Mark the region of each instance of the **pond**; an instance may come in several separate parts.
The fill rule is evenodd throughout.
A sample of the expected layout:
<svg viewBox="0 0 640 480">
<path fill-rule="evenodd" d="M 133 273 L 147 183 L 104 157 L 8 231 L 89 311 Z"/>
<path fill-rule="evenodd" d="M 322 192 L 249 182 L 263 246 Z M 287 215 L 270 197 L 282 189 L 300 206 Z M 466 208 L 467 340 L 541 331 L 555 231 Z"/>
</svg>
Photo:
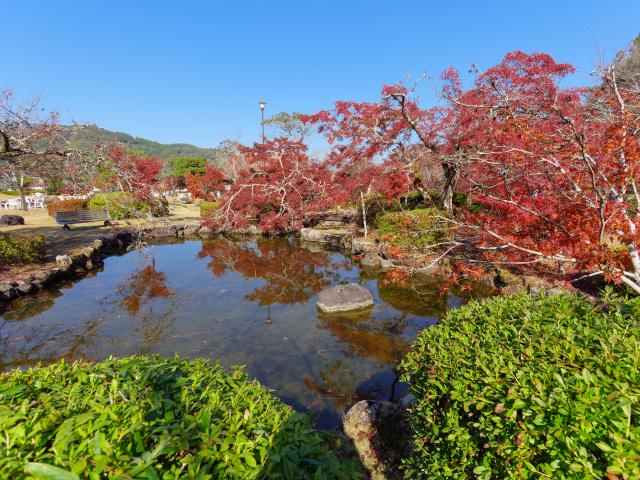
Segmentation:
<svg viewBox="0 0 640 480">
<path fill-rule="evenodd" d="M 301 246 L 295 238 L 230 239 L 221 237 L 152 246 L 106 259 L 103 269 L 81 279 L 14 302 L 0 312 L 0 368 L 4 370 L 55 361 L 60 358 L 98 360 L 106 357 L 139 354 L 181 355 L 219 360 L 223 366 L 244 365 L 250 375 L 274 390 L 286 402 L 298 410 L 313 412 L 321 429 L 336 426 L 344 409 L 360 399 L 390 399 L 403 393 L 395 369 L 419 331 L 437 323 L 447 311 L 480 294 L 479 290 L 441 294 L 438 281 L 422 282 L 418 291 L 389 285 L 384 274 L 362 270 L 348 255 Z M 376 303 L 372 309 L 354 314 L 324 315 L 315 310 L 316 295 L 325 287 L 348 282 L 361 283 L 373 293 Z"/>
</svg>

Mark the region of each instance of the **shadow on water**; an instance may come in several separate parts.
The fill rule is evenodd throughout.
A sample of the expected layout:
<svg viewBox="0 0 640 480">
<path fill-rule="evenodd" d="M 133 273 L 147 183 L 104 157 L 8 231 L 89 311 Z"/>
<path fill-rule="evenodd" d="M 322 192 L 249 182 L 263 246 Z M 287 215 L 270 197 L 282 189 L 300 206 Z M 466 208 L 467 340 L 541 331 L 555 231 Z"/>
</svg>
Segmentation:
<svg viewBox="0 0 640 480">
<path fill-rule="evenodd" d="M 328 428 L 337 424 L 342 410 L 359 399 L 384 398 L 400 395 L 404 386 L 398 385 L 395 369 L 419 331 L 438 322 L 448 310 L 466 302 L 469 297 L 485 294 L 477 290 L 442 294 L 438 280 L 424 279 L 412 290 L 386 284 L 384 275 L 360 269 L 349 257 L 337 252 L 303 248 L 294 238 L 251 238 L 229 239 L 223 237 L 151 246 L 146 250 L 106 259 L 104 269 L 83 280 L 13 302 L 0 316 L 0 368 L 5 369 L 55 361 L 59 357 L 92 359 L 150 353 L 219 359 L 224 366 L 245 365 L 249 374 L 274 390 L 296 410 L 315 412 L 319 426 Z M 315 297 L 324 287 L 347 282 L 361 283 L 372 292 L 377 304 L 371 309 L 353 314 L 323 315 L 316 312 Z"/>
</svg>

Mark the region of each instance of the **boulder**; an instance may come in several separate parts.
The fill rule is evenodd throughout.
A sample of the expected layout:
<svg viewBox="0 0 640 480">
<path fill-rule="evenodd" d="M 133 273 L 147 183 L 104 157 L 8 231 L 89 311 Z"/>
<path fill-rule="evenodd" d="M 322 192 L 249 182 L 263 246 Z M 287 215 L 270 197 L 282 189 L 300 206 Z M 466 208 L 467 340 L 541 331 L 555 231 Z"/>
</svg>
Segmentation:
<svg viewBox="0 0 640 480">
<path fill-rule="evenodd" d="M 352 234 L 352 230 L 345 228 L 333 228 L 329 229 L 317 228 L 302 228 L 300 231 L 301 239 L 308 242 L 316 242 L 325 244 L 337 248 L 341 248 L 350 244 Z"/>
<path fill-rule="evenodd" d="M 325 289 L 318 294 L 317 307 L 323 312 L 331 313 L 338 312 L 342 312 L 356 310 L 367 308 L 373 306 L 374 302 L 372 294 L 365 288 L 356 284 L 348 284 L 344 285 L 338 285 Z"/>
<path fill-rule="evenodd" d="M 73 263 L 73 261 L 70 255 L 60 255 L 56 256 L 55 261 L 59 268 L 64 269 L 69 269 Z"/>
<path fill-rule="evenodd" d="M 378 248 L 379 248 L 375 241 L 368 238 L 360 237 L 356 237 L 352 239 L 351 248 L 351 254 L 358 254 L 370 252 L 377 252 Z"/>
<path fill-rule="evenodd" d="M 403 457 L 407 454 L 410 448 L 410 434 L 406 411 L 401 404 L 385 401 L 362 400 L 358 402 L 350 408 L 343 418 L 343 428 L 345 433 L 353 442 L 363 465 L 369 472 L 372 480 L 395 479 L 404 478 L 399 468 Z"/>
<path fill-rule="evenodd" d="M 23 217 L 18 215 L 4 215 L 0 217 L 0 225 L 11 226 L 19 225 L 23 225 L 26 223 L 25 222 Z"/>
<path fill-rule="evenodd" d="M 382 259 L 378 254 L 372 253 L 365 253 L 362 257 L 360 261 L 361 265 L 365 267 L 376 268 L 381 267 L 381 263 Z"/>
</svg>

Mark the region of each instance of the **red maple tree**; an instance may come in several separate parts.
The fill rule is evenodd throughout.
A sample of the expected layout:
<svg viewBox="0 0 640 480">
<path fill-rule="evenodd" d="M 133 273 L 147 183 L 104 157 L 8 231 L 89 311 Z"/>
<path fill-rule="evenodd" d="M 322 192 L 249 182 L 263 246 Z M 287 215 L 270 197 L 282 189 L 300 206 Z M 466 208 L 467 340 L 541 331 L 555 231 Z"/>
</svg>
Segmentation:
<svg viewBox="0 0 640 480">
<path fill-rule="evenodd" d="M 601 84 L 592 90 L 559 87 L 560 81 L 575 70 L 571 65 L 557 63 L 547 54 L 526 54 L 518 51 L 507 54 L 500 64 L 477 76 L 474 87 L 464 91 L 455 71 L 446 71 L 448 85 L 445 91 L 450 102 L 455 125 L 456 142 L 469 158 L 467 186 L 472 198 L 482 206 L 477 212 L 460 211 L 456 221 L 463 231 L 476 235 L 476 245 L 492 259 L 511 263 L 532 264 L 556 261 L 571 264 L 574 268 L 624 283 L 640 294 L 640 258 L 637 251 L 640 238 L 639 188 L 640 176 L 640 116 L 637 106 L 640 100 L 638 92 L 620 86 L 613 66 L 601 70 Z"/>
<path fill-rule="evenodd" d="M 184 180 L 188 190 L 194 198 L 198 198 L 211 201 L 215 200 L 217 192 L 223 191 L 225 186 L 224 179 L 225 181 L 225 175 L 220 168 L 213 164 L 208 164 L 203 175 L 188 173 L 185 175 Z"/>
<path fill-rule="evenodd" d="M 245 227 L 251 223 L 256 223 L 264 232 L 281 232 L 296 231 L 302 227 L 305 216 L 311 212 L 319 211 L 329 206 L 335 201 L 330 192 L 331 172 L 321 163 L 314 160 L 307 155 L 307 146 L 300 142 L 284 138 L 277 138 L 251 147 L 239 147 L 246 167 L 239 175 L 236 181 L 224 198 L 220 207 L 204 220 L 205 225 L 218 230 L 230 230 Z"/>
</svg>

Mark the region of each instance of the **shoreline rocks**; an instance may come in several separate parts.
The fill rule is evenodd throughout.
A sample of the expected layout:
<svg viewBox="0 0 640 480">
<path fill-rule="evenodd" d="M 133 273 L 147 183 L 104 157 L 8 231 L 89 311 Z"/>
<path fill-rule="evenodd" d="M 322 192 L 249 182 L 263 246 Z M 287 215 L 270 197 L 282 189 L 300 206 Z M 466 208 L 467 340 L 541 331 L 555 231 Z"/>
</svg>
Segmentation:
<svg viewBox="0 0 640 480">
<path fill-rule="evenodd" d="M 372 480 L 383 480 L 402 479 L 403 475 L 399 468 L 403 457 L 407 454 L 410 448 L 410 432 L 406 410 L 402 404 L 386 401 L 381 401 L 362 400 L 353 405 L 343 417 L 343 428 L 346 435 L 352 440 L 364 467 L 369 471 Z"/>
<path fill-rule="evenodd" d="M 39 292 L 45 287 L 56 283 L 85 275 L 90 271 L 103 265 L 104 258 L 117 253 L 124 252 L 131 248 L 135 241 L 150 238 L 175 237 L 197 235 L 202 228 L 200 224 L 179 223 L 163 225 L 149 228 L 143 228 L 138 235 L 124 229 L 117 232 L 103 235 L 75 253 L 55 256 L 55 262 L 49 262 L 43 265 L 34 265 L 34 269 L 21 275 L 13 282 L 0 283 L 0 302 L 8 302 L 22 296 Z"/>
</svg>

